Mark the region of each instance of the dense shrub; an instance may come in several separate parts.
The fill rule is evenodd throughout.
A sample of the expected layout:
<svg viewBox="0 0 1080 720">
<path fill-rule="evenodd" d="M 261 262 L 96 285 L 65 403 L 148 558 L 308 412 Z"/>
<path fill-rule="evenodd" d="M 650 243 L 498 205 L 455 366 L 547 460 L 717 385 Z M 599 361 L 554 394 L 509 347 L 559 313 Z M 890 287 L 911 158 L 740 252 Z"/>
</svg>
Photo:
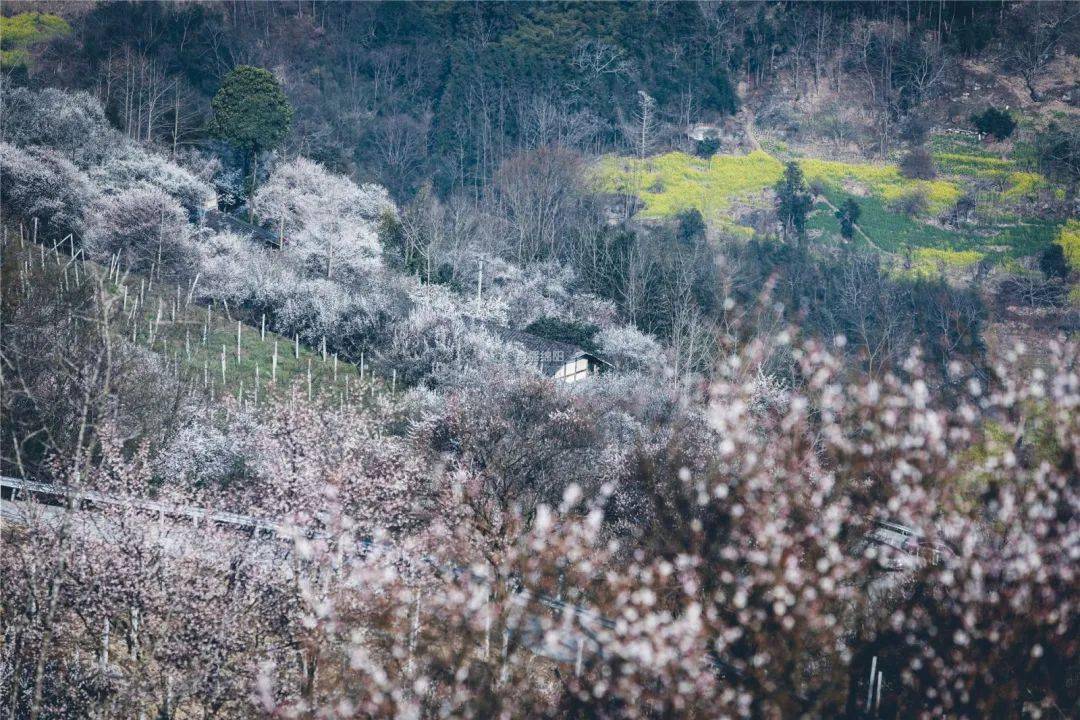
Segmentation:
<svg viewBox="0 0 1080 720">
<path fill-rule="evenodd" d="M 930 180 L 936 177 L 936 168 L 932 154 L 925 147 L 917 147 L 910 150 L 902 159 L 899 166 L 902 175 L 907 178 L 914 179 Z"/>
<path fill-rule="evenodd" d="M 923 214 L 929 209 L 929 199 L 926 191 L 921 188 L 915 188 L 905 192 L 899 197 L 889 204 L 894 211 L 902 213 L 910 217 L 915 217 Z"/>
<path fill-rule="evenodd" d="M 245 307 L 258 312 L 273 310 L 280 302 L 282 297 L 297 281 L 295 274 L 265 249 L 256 245 L 250 239 L 228 232 L 210 233 L 204 232 L 196 244 L 199 253 L 198 270 L 200 277 L 196 290 L 200 297 L 225 302 L 234 307 Z"/>
<path fill-rule="evenodd" d="M 992 136 L 1000 140 L 1008 138 L 1013 132 L 1016 126 L 1016 122 L 1009 112 L 993 107 L 989 107 L 981 113 L 972 115 L 970 119 L 972 123 L 980 133 Z"/>
<path fill-rule="evenodd" d="M 931 127 L 929 120 L 923 117 L 912 115 L 907 118 L 902 127 L 900 137 L 904 140 L 915 145 L 920 145 L 924 143 L 929 134 Z"/>
<path fill-rule="evenodd" d="M 1080 180 L 1080 131 L 1075 124 L 1067 125 L 1051 122 L 1045 131 L 1038 133 L 1036 137 L 1036 151 L 1040 169 L 1049 177 L 1065 184 L 1068 189 L 1074 192 Z"/>
<path fill-rule="evenodd" d="M 1055 243 L 1051 243 L 1045 247 L 1039 256 L 1039 265 L 1040 269 L 1047 278 L 1067 278 L 1069 274 L 1070 270 L 1062 245 Z"/>
<path fill-rule="evenodd" d="M 978 201 L 976 195 L 968 193 L 962 196 L 957 200 L 953 207 L 946 212 L 943 217 L 943 222 L 955 227 L 970 222 L 974 219 L 975 213 L 978 207 Z"/>
<path fill-rule="evenodd" d="M 630 326 L 622 325 L 601 330 L 596 334 L 595 341 L 602 358 L 621 370 L 644 369 L 653 367 L 662 357 L 662 347 L 655 339 Z"/>
<path fill-rule="evenodd" d="M 841 234 L 844 238 L 849 240 L 853 238 L 856 226 L 861 213 L 861 209 L 855 199 L 848 197 L 841 205 L 835 214 L 840 223 Z"/>
<path fill-rule="evenodd" d="M 719 138 L 706 137 L 701 140 L 696 141 L 694 151 L 698 157 L 709 158 L 716 154 L 719 150 L 721 145 Z"/>
<path fill-rule="evenodd" d="M 331 173 L 319 164 L 301 157 L 275 168 L 269 179 L 257 192 L 254 199 L 255 212 L 268 227 L 284 236 L 286 253 L 307 273 L 330 278 L 364 274 L 379 264 L 381 253 L 378 237 L 377 227 L 382 214 L 396 211 L 385 190 L 377 185 L 356 185 L 349 178 Z"/>
<path fill-rule="evenodd" d="M 548 339 L 575 345 L 587 350 L 595 350 L 594 338 L 598 330 L 597 326 L 551 317 L 542 317 L 529 324 L 525 329 L 529 333 Z"/>
<path fill-rule="evenodd" d="M 707 229 L 706 223 L 700 211 L 696 208 L 690 208 L 679 213 L 676 217 L 676 237 L 681 244 L 691 246 L 704 239 Z"/>
</svg>

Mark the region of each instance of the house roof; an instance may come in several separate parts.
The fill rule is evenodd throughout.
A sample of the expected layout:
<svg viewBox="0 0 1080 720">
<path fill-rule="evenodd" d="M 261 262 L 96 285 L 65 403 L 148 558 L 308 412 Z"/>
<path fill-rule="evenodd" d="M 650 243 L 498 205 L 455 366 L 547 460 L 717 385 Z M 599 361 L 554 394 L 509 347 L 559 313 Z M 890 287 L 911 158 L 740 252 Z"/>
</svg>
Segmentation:
<svg viewBox="0 0 1080 720">
<path fill-rule="evenodd" d="M 218 232 L 228 231 L 248 236 L 265 244 L 276 248 L 279 244 L 279 239 L 277 234 L 263 227 L 249 223 L 233 215 L 217 210 L 207 210 L 202 215 L 202 225 Z"/>
<path fill-rule="evenodd" d="M 542 337 L 522 330 L 517 330 L 501 326 L 488 322 L 477 323 L 490 332 L 506 341 L 518 343 L 533 355 L 541 371 L 546 375 L 554 375 L 556 371 L 568 362 L 585 357 L 592 359 L 604 365 L 611 365 L 594 353 L 575 345 Z"/>
</svg>

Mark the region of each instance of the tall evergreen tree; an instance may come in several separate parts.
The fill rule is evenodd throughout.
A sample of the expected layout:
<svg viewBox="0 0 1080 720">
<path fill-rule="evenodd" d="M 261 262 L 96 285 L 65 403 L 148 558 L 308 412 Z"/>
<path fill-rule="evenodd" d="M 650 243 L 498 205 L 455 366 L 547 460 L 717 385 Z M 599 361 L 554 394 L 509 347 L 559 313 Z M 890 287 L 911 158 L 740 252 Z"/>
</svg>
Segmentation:
<svg viewBox="0 0 1080 720">
<path fill-rule="evenodd" d="M 787 164 L 783 177 L 775 186 L 777 197 L 779 219 L 781 223 L 785 240 L 793 234 L 801 240 L 805 233 L 805 224 L 807 215 L 812 206 L 812 197 L 806 185 L 803 172 L 796 162 L 792 161 Z"/>
<path fill-rule="evenodd" d="M 211 131 L 245 153 L 245 172 L 251 174 L 250 190 L 253 195 L 255 182 L 255 165 L 259 153 L 276 148 L 286 137 L 291 127 L 293 110 L 278 80 L 267 70 L 250 66 L 237 66 L 225 76 L 221 86 L 212 101 L 213 116 Z"/>
</svg>

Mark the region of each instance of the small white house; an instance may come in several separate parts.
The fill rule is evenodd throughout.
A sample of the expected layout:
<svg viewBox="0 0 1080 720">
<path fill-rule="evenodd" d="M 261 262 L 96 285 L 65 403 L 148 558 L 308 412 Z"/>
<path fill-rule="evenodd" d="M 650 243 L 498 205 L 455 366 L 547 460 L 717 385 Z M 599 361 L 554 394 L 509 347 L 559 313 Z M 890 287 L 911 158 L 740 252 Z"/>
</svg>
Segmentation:
<svg viewBox="0 0 1080 720">
<path fill-rule="evenodd" d="M 546 376 L 569 383 L 577 382 L 593 375 L 604 372 L 611 368 L 611 364 L 594 354 L 575 345 L 541 337 L 527 332 L 500 327 L 489 323 L 484 323 L 485 327 L 502 338 L 520 344 L 534 357 L 537 368 Z"/>
<path fill-rule="evenodd" d="M 599 358 L 587 352 L 580 350 L 560 366 L 551 377 L 570 383 L 578 381 L 592 375 L 605 371 L 610 365 Z"/>
</svg>

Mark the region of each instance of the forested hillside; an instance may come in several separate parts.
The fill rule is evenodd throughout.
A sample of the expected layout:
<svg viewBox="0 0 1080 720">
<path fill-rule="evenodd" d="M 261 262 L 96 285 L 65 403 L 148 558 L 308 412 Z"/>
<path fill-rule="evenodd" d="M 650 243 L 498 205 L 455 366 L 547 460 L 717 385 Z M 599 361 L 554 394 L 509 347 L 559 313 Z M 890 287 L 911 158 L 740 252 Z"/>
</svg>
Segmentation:
<svg viewBox="0 0 1080 720">
<path fill-rule="evenodd" d="M 7 2 L 0 12 L 0 473 L 3 477 L 0 705 L 8 718 L 485 717 L 1072 717 L 1078 707 L 1080 507 L 1080 8 L 1074 2 L 919 2 L 67 2 Z"/>
</svg>

